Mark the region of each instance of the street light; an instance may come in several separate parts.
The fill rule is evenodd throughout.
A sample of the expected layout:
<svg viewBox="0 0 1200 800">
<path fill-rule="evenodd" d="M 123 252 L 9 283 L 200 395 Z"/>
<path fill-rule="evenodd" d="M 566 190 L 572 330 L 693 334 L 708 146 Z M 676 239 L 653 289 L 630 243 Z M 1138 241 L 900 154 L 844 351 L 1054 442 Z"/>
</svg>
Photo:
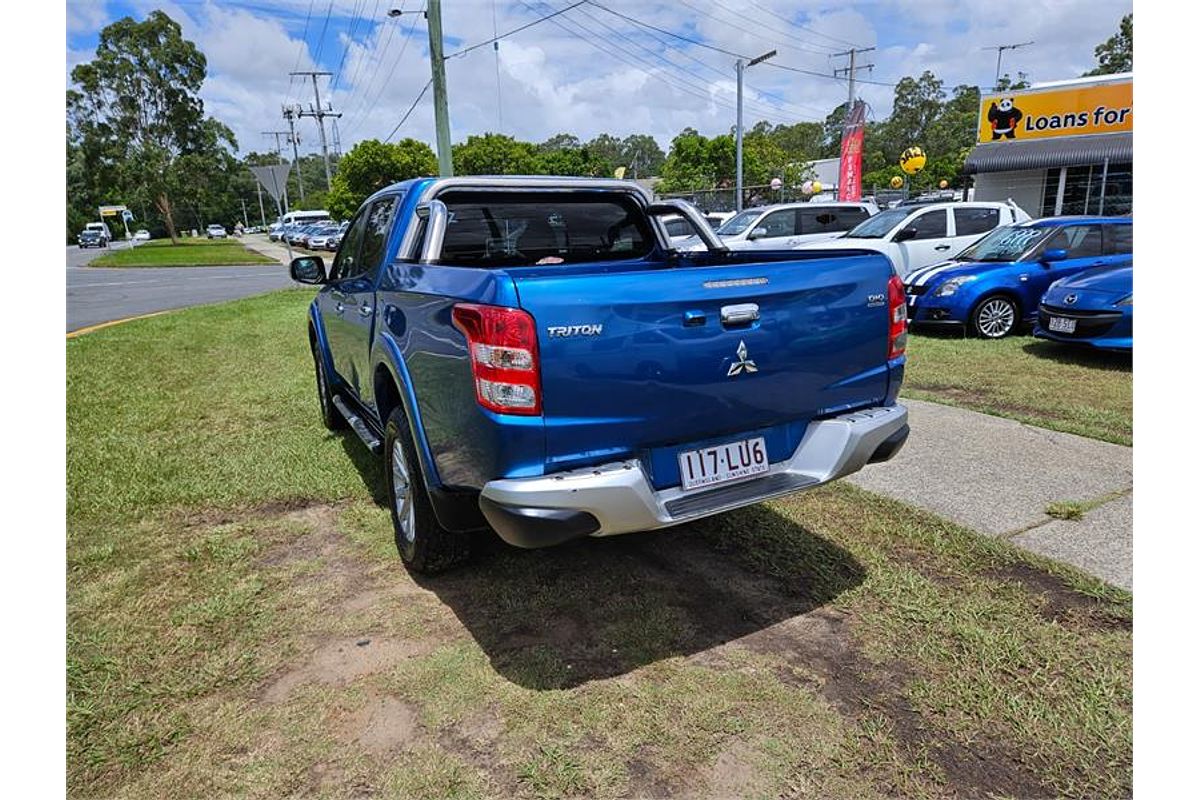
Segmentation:
<svg viewBox="0 0 1200 800">
<path fill-rule="evenodd" d="M 738 59 L 735 63 L 737 78 L 737 110 L 736 133 L 736 188 L 735 211 L 741 212 L 743 203 L 742 196 L 742 173 L 743 105 L 742 101 L 743 93 L 743 75 L 746 68 L 755 65 L 775 56 L 778 52 L 774 49 L 748 61 Z"/>
<path fill-rule="evenodd" d="M 429 22 L 428 29 L 431 69 L 431 82 L 434 92 L 435 127 L 439 168 L 439 175 L 443 177 L 453 177 L 453 167 L 450 137 L 450 127 L 444 63 L 441 9 L 441 0 L 428 0 L 424 16 Z M 388 16 L 394 18 L 406 13 L 410 14 L 418 12 L 392 8 L 387 12 Z"/>
</svg>

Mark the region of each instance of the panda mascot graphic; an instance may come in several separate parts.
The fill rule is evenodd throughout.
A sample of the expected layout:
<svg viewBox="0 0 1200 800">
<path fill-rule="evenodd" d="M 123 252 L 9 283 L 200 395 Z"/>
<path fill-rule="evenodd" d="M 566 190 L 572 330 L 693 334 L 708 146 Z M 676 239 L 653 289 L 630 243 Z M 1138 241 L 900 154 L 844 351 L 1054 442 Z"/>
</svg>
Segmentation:
<svg viewBox="0 0 1200 800">
<path fill-rule="evenodd" d="M 992 129 L 992 141 L 1002 138 L 1015 139 L 1016 124 L 1022 119 L 1023 114 L 1014 104 L 1012 98 L 1002 98 L 999 103 L 991 102 L 987 117 Z"/>
</svg>

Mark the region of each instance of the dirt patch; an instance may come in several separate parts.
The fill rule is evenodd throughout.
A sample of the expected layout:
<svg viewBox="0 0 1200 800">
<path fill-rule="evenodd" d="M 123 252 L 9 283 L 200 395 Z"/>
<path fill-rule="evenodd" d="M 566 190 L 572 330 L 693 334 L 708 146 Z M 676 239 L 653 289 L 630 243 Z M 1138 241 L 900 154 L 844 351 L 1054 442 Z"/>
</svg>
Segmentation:
<svg viewBox="0 0 1200 800">
<path fill-rule="evenodd" d="M 316 649 L 305 664 L 288 670 L 275 678 L 261 694 L 261 699 L 268 703 L 284 702 L 297 689 L 306 684 L 345 685 L 363 676 L 387 670 L 407 659 L 426 654 L 432 650 L 433 643 L 390 639 L 337 638 L 326 641 Z M 369 643 L 360 645 L 363 640 Z"/>
<path fill-rule="evenodd" d="M 417 739 L 420 733 L 419 714 L 416 706 L 393 696 L 372 697 L 364 707 L 350 714 L 335 726 L 338 737 L 344 741 L 357 744 L 374 755 L 404 748 Z"/>
<path fill-rule="evenodd" d="M 740 741 L 734 741 L 719 754 L 710 772 L 707 795 L 713 797 L 742 797 L 754 793 L 757 785 L 757 772 L 753 762 L 753 751 L 747 743 Z"/>
<path fill-rule="evenodd" d="M 942 396 L 944 399 L 965 405 L 985 408 L 1010 414 L 1039 419 L 1048 419 L 1062 421 L 1071 421 L 1071 417 L 1052 408 L 1036 407 L 1009 401 L 998 397 L 990 390 L 978 388 L 972 389 L 936 383 L 917 383 L 909 381 L 907 389 L 923 391 Z"/>
<path fill-rule="evenodd" d="M 779 677 L 790 683 L 817 690 L 844 716 L 862 719 L 868 714 L 882 714 L 890 724 L 891 735 L 900 750 L 912 761 L 927 753 L 943 771 L 952 797 L 988 797 L 997 792 L 1017 797 L 1043 797 L 1052 795 L 1017 756 L 997 742 L 983 740 L 966 747 L 947 739 L 944 733 L 933 729 L 909 703 L 903 692 L 914 676 L 901 661 L 878 665 L 866 659 L 856 648 L 851 630 L 852 616 L 834 608 L 821 608 L 744 638 L 740 644 L 755 652 L 770 654 L 786 663 Z"/>
<path fill-rule="evenodd" d="M 1132 619 L 1115 611 L 1110 603 L 1074 590 L 1061 578 L 1025 563 L 1017 561 L 1003 567 L 985 572 L 983 576 L 995 579 L 1015 581 L 1032 594 L 1039 595 L 1044 599 L 1039 612 L 1043 618 L 1063 624 L 1080 624 L 1096 628 L 1127 631 L 1132 629 Z"/>
</svg>

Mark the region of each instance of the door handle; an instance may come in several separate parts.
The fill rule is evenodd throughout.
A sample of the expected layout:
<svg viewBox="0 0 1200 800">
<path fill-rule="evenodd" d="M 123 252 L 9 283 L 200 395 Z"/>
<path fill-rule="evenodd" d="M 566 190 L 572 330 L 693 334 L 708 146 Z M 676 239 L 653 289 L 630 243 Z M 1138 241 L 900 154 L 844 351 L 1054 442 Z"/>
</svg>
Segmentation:
<svg viewBox="0 0 1200 800">
<path fill-rule="evenodd" d="M 368 316 L 373 312 L 373 308 L 368 305 L 363 304 L 358 307 L 359 311 L 359 315 L 364 317 Z"/>
<path fill-rule="evenodd" d="M 757 304 L 753 303 L 745 303 L 723 306 L 721 309 L 721 320 L 724 325 L 729 325 L 746 324 L 755 321 L 759 319 L 759 308 Z"/>
<path fill-rule="evenodd" d="M 950 244 L 939 245 L 933 248 L 937 251 L 945 251 L 950 249 Z"/>
</svg>

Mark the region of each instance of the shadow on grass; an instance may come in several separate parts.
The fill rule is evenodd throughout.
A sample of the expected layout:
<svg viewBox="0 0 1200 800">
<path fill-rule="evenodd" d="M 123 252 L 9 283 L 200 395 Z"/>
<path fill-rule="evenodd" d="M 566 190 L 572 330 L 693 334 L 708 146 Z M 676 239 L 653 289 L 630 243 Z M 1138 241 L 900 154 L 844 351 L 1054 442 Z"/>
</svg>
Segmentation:
<svg viewBox="0 0 1200 800">
<path fill-rule="evenodd" d="M 1086 345 L 1074 345 L 1038 339 L 1022 346 L 1023 351 L 1031 355 L 1056 361 L 1061 364 L 1128 372 L 1132 370 L 1132 353 L 1127 353 L 1098 350 Z"/>
<path fill-rule="evenodd" d="M 522 687 L 544 690 L 573 687 L 592 680 L 617 676 L 664 658 L 694 654 L 822 607 L 865 580 L 865 569 L 848 551 L 799 525 L 769 507 L 757 505 L 667 530 L 606 538 L 587 538 L 550 548 L 529 551 L 508 546 L 489 530 L 475 534 L 472 561 L 447 573 L 431 576 L 412 573 L 415 582 L 431 591 L 455 613 L 501 675 Z M 387 491 L 381 458 L 372 455 L 351 431 L 336 434 L 378 506 L 387 507 Z"/>
<path fill-rule="evenodd" d="M 448 574 L 413 577 L 420 585 L 434 592 L 456 615 L 485 653 L 496 671 L 519 686 L 539 690 L 569 688 L 593 680 L 614 677 L 662 659 L 692 655 L 824 606 L 865 579 L 865 570 L 849 552 L 761 505 L 665 531 L 577 541 L 556 547 L 527 552 L 506 546 L 491 534 L 482 533 L 474 561 Z"/>
</svg>

